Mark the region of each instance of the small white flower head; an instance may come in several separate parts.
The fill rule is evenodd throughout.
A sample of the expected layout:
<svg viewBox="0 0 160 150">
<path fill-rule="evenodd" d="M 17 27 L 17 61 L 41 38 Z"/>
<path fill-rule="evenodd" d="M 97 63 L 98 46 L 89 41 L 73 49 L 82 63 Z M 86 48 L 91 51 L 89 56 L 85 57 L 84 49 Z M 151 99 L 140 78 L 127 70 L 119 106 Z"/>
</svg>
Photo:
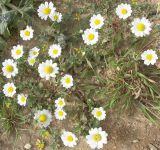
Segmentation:
<svg viewBox="0 0 160 150">
<path fill-rule="evenodd" d="M 55 58 L 59 57 L 61 54 L 62 49 L 60 45 L 58 44 L 54 44 L 50 46 L 49 49 L 48 53 L 50 57 Z"/>
<path fill-rule="evenodd" d="M 63 120 L 66 119 L 66 115 L 67 115 L 65 111 L 63 109 L 59 108 L 56 109 L 54 115 L 55 113 L 55 118 L 59 120 Z"/>
<path fill-rule="evenodd" d="M 148 50 L 144 51 L 141 55 L 141 59 L 144 60 L 144 64 L 148 66 L 148 65 L 152 64 L 150 65 L 154 65 L 156 62 L 158 58 L 158 57 L 155 51 L 151 50 Z"/>
<path fill-rule="evenodd" d="M 101 127 L 99 128 L 94 128 L 93 130 L 93 128 L 89 130 L 89 135 L 86 136 L 86 138 L 87 142 L 92 149 L 97 149 L 95 148 L 99 149 L 103 148 L 103 144 L 107 144 L 107 138 L 108 134 L 104 131 L 103 132 Z"/>
<path fill-rule="evenodd" d="M 38 71 L 41 78 L 46 78 L 44 79 L 48 80 L 52 77 L 53 78 L 55 78 L 57 73 L 59 72 L 59 68 L 57 67 L 57 63 L 53 63 L 52 60 L 46 60 L 46 61 L 41 63 L 40 65 L 39 63 Z"/>
<path fill-rule="evenodd" d="M 18 70 L 16 62 L 15 63 L 13 59 L 6 59 L 2 64 L 3 67 L 2 68 L 3 74 L 6 78 L 10 78 L 16 76 L 17 73 L 18 75 Z"/>
<path fill-rule="evenodd" d="M 123 3 L 119 5 L 118 6 L 116 9 L 116 13 L 119 18 L 124 20 L 128 18 L 130 15 L 131 17 L 132 9 L 130 4 L 123 4 Z"/>
<path fill-rule="evenodd" d="M 15 83 L 8 83 L 4 85 L 3 88 L 3 93 L 4 93 L 6 97 L 13 97 L 16 92 L 16 88 L 14 84 Z"/>
<path fill-rule="evenodd" d="M 11 56 L 15 59 L 17 60 L 18 59 L 22 57 L 24 52 L 23 51 L 23 46 L 21 45 L 16 45 L 18 46 L 13 46 L 12 50 L 11 51 Z"/>
<path fill-rule="evenodd" d="M 49 110 L 44 109 L 42 110 L 38 110 L 37 113 L 36 112 L 34 118 L 38 123 L 39 127 L 42 128 L 44 127 L 45 128 L 50 125 L 50 124 L 52 120 L 52 116 Z"/>
<path fill-rule="evenodd" d="M 18 102 L 17 103 L 22 106 L 25 106 L 27 101 L 27 95 L 22 94 L 18 94 L 17 98 Z"/>
<path fill-rule="evenodd" d="M 33 37 L 33 33 L 34 31 L 31 26 L 27 26 L 26 29 L 20 31 L 20 36 L 22 39 L 26 41 L 27 40 L 31 40 Z"/>
<path fill-rule="evenodd" d="M 55 106 L 58 108 L 62 108 L 66 105 L 65 104 L 64 98 L 59 97 L 56 101 L 55 99 Z"/>
<path fill-rule="evenodd" d="M 58 12 L 53 12 L 55 13 L 51 13 L 50 16 L 49 16 L 52 21 L 60 23 L 62 20 L 62 14 Z"/>
<path fill-rule="evenodd" d="M 36 59 L 32 57 L 28 57 L 28 61 L 27 59 L 29 65 L 32 66 L 35 64 Z"/>
<path fill-rule="evenodd" d="M 99 14 L 97 15 L 93 15 L 90 20 L 90 24 L 91 28 L 96 29 L 101 29 L 104 24 L 104 18 Z"/>
<path fill-rule="evenodd" d="M 152 31 L 151 27 L 151 23 L 148 19 L 144 18 L 141 19 L 137 18 L 133 20 L 131 30 L 133 34 L 135 34 L 136 37 L 142 37 L 150 34 L 151 29 Z"/>
<path fill-rule="evenodd" d="M 48 18 L 50 14 L 55 13 L 53 12 L 57 9 L 53 6 L 55 5 L 51 2 L 47 2 L 40 4 L 40 5 L 37 11 L 38 11 L 38 15 L 41 19 L 46 20 L 48 19 L 46 18 Z"/>
<path fill-rule="evenodd" d="M 98 107 L 100 108 L 94 108 L 91 113 L 92 113 L 92 114 L 96 119 L 100 121 L 105 119 L 106 117 L 106 113 L 102 107 Z"/>
<path fill-rule="evenodd" d="M 64 131 L 61 136 L 61 139 L 64 145 L 68 147 L 73 147 L 77 145 L 77 141 L 78 139 L 73 133 L 68 131 Z"/>
<path fill-rule="evenodd" d="M 73 85 L 73 79 L 71 75 L 67 74 L 61 78 L 61 83 L 63 87 L 67 89 L 72 87 Z"/>
<path fill-rule="evenodd" d="M 92 29 L 86 29 L 82 35 L 82 37 L 84 41 L 85 44 L 89 45 L 93 45 L 97 43 L 98 41 L 98 32 L 91 28 Z"/>
<path fill-rule="evenodd" d="M 29 57 L 36 58 L 39 54 L 40 49 L 36 47 L 35 47 L 31 49 L 29 53 Z"/>
</svg>

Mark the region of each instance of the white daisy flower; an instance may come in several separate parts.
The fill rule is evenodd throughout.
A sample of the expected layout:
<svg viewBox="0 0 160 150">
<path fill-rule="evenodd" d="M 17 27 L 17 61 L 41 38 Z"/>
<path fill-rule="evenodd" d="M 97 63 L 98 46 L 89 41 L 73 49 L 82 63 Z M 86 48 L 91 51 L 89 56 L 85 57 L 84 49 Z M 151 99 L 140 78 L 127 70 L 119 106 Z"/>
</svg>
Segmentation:
<svg viewBox="0 0 160 150">
<path fill-rule="evenodd" d="M 106 113 L 102 107 L 98 107 L 100 108 L 94 108 L 91 113 L 92 113 L 92 114 L 96 119 L 100 121 L 105 119 L 106 117 Z"/>
<path fill-rule="evenodd" d="M 77 141 L 78 139 L 73 133 L 68 131 L 64 131 L 61 136 L 61 140 L 62 140 L 64 145 L 69 147 L 73 147 L 77 145 Z"/>
<path fill-rule="evenodd" d="M 67 74 L 61 78 L 61 82 L 62 86 L 66 88 L 67 89 L 72 87 L 73 85 L 73 79 L 71 75 Z"/>
<path fill-rule="evenodd" d="M 11 78 L 13 75 L 13 77 L 17 75 L 15 74 L 18 74 L 18 70 L 16 62 L 15 63 L 13 59 L 6 59 L 2 64 L 3 68 L 2 66 L 3 75 L 7 77 L 5 78 Z"/>
<path fill-rule="evenodd" d="M 63 109 L 59 108 L 56 109 L 54 115 L 55 113 L 55 118 L 59 120 L 64 120 L 65 119 L 67 114 L 66 113 Z"/>
<path fill-rule="evenodd" d="M 55 5 L 51 2 L 47 2 L 40 4 L 40 5 L 37 11 L 38 11 L 38 16 L 42 19 L 47 20 L 47 18 L 48 18 L 50 14 L 55 13 L 53 12 L 57 9 L 53 6 Z"/>
<path fill-rule="evenodd" d="M 29 65 L 32 66 L 35 64 L 36 59 L 32 57 L 28 57 L 28 59 L 27 60 Z"/>
<path fill-rule="evenodd" d="M 147 65 L 151 65 L 149 64 L 154 65 L 155 64 L 158 58 L 158 57 L 155 51 L 151 50 L 148 50 L 144 51 L 141 55 L 141 59 L 144 60 L 144 64 Z"/>
<path fill-rule="evenodd" d="M 101 127 L 99 128 L 94 128 L 93 130 L 93 128 L 89 130 L 89 135 L 86 136 L 86 138 L 87 142 L 92 149 L 97 149 L 95 148 L 99 149 L 103 148 L 103 144 L 107 144 L 107 138 L 108 134 L 104 131 L 103 132 Z"/>
<path fill-rule="evenodd" d="M 93 15 L 90 20 L 90 24 L 91 28 L 96 29 L 101 29 L 104 24 L 104 18 L 99 14 L 97 15 Z"/>
<path fill-rule="evenodd" d="M 55 13 L 51 13 L 49 17 L 50 17 L 51 20 L 59 23 L 62 21 L 62 14 L 58 12 L 53 12 Z"/>
<path fill-rule="evenodd" d="M 132 9 L 130 4 L 123 4 L 123 3 L 117 6 L 119 7 L 116 8 L 116 12 L 117 16 L 121 19 L 125 19 L 123 20 L 127 19 L 130 15 L 131 17 Z"/>
<path fill-rule="evenodd" d="M 36 47 L 35 47 L 31 49 L 29 53 L 29 57 L 36 58 L 39 54 L 40 49 Z"/>
<path fill-rule="evenodd" d="M 16 92 L 16 88 L 14 84 L 15 83 L 8 83 L 4 85 L 3 88 L 3 93 L 4 93 L 6 97 L 13 97 Z"/>
<path fill-rule="evenodd" d="M 62 52 L 61 48 L 62 49 L 60 45 L 58 44 L 54 44 L 50 46 L 49 49 L 48 53 L 50 57 L 55 58 L 59 57 L 61 54 L 61 50 Z"/>
<path fill-rule="evenodd" d="M 142 37 L 150 34 L 151 29 L 152 31 L 151 27 L 151 23 L 148 19 L 144 18 L 141 19 L 137 18 L 135 19 L 134 19 L 132 23 L 132 27 L 131 30 L 133 34 L 135 34 L 136 37 Z"/>
<path fill-rule="evenodd" d="M 52 60 L 46 60 L 46 61 L 41 63 L 40 65 L 39 63 L 38 71 L 40 75 L 41 78 L 46 78 L 44 79 L 49 80 L 52 76 L 53 78 L 57 76 L 55 75 L 59 72 L 59 68 L 57 67 L 57 63 L 53 63 Z"/>
<path fill-rule="evenodd" d="M 52 120 L 52 116 L 49 110 L 44 109 L 42 110 L 38 110 L 37 113 L 36 112 L 34 118 L 38 123 L 39 127 L 43 128 L 44 127 L 45 128 L 50 125 L 50 124 Z"/>
<path fill-rule="evenodd" d="M 27 40 L 31 40 L 33 37 L 33 33 L 34 31 L 31 26 L 27 26 L 26 29 L 20 31 L 20 36 L 22 39 L 26 41 Z"/>
<path fill-rule="evenodd" d="M 66 105 L 65 104 L 64 98 L 59 97 L 56 101 L 55 99 L 55 106 L 58 108 L 62 108 Z"/>
<path fill-rule="evenodd" d="M 16 45 L 18 46 L 13 46 L 12 50 L 11 51 L 11 55 L 14 59 L 18 59 L 22 57 L 24 52 L 23 51 L 23 46 L 21 45 Z"/>
<path fill-rule="evenodd" d="M 26 104 L 27 99 L 27 95 L 22 94 L 18 94 L 17 98 L 18 102 L 17 103 L 22 106 L 25 106 Z"/>
<path fill-rule="evenodd" d="M 97 43 L 98 41 L 98 31 L 97 33 L 94 29 L 90 28 L 92 29 L 86 29 L 83 34 L 82 37 L 84 41 L 85 44 L 89 45 L 93 45 Z"/>
</svg>

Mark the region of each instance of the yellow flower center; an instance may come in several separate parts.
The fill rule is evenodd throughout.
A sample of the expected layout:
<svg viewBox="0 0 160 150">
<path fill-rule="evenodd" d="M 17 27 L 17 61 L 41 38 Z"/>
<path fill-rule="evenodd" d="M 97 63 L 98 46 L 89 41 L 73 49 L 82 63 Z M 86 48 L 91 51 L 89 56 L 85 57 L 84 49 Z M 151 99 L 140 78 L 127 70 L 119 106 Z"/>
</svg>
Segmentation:
<svg viewBox="0 0 160 150">
<path fill-rule="evenodd" d="M 51 52 L 56 55 L 57 53 L 58 55 L 58 50 L 56 49 L 55 49 Z"/>
<path fill-rule="evenodd" d="M 67 138 L 68 143 L 69 142 L 72 142 L 73 140 L 73 138 L 70 134 Z"/>
<path fill-rule="evenodd" d="M 70 84 L 71 83 L 71 79 L 70 78 L 66 78 L 65 80 L 66 84 Z"/>
<path fill-rule="evenodd" d="M 50 135 L 51 134 L 47 131 L 45 131 L 42 133 L 42 137 L 46 139 L 48 139 Z"/>
<path fill-rule="evenodd" d="M 151 54 L 147 54 L 146 57 L 147 60 L 150 61 L 153 59 L 153 55 Z"/>
<path fill-rule="evenodd" d="M 121 11 L 122 14 L 125 15 L 126 15 L 128 11 L 126 10 L 128 9 L 123 8 Z"/>
<path fill-rule="evenodd" d="M 63 105 L 63 101 L 61 99 L 58 104 L 61 106 Z"/>
<path fill-rule="evenodd" d="M 90 33 L 88 36 L 89 41 L 90 40 L 93 40 L 95 36 L 93 35 L 95 34 Z"/>
<path fill-rule="evenodd" d="M 37 55 L 37 51 L 35 51 L 34 50 L 33 55 Z"/>
<path fill-rule="evenodd" d="M 101 111 L 97 111 L 96 114 L 97 118 L 98 117 L 102 116 L 102 112 Z"/>
<path fill-rule="evenodd" d="M 39 150 L 40 148 L 41 150 L 44 149 L 45 145 L 44 143 L 38 143 L 36 144 Z"/>
<path fill-rule="evenodd" d="M 20 55 L 21 54 L 21 50 L 19 49 L 16 50 L 16 55 Z"/>
<path fill-rule="evenodd" d="M 39 116 L 39 121 L 41 122 L 45 122 L 47 120 L 47 116 L 44 114 L 43 114 Z"/>
<path fill-rule="evenodd" d="M 26 30 L 24 34 L 27 36 L 30 36 L 30 31 L 28 31 Z"/>
<path fill-rule="evenodd" d="M 26 102 L 26 98 L 23 96 L 22 95 L 21 100 L 22 102 Z"/>
<path fill-rule="evenodd" d="M 96 133 L 98 134 L 94 134 L 93 136 L 93 140 L 96 142 L 102 141 L 101 140 L 102 138 L 100 134 Z"/>
<path fill-rule="evenodd" d="M 51 74 L 53 71 L 54 70 L 52 66 L 45 66 L 44 68 L 44 72 L 47 74 Z"/>
<path fill-rule="evenodd" d="M 132 0 L 132 4 L 138 5 L 136 4 L 138 4 L 138 0 Z"/>
<path fill-rule="evenodd" d="M 9 87 L 8 90 L 9 93 L 11 93 L 15 90 L 14 89 L 13 87 Z"/>
<path fill-rule="evenodd" d="M 101 21 L 98 19 L 96 19 L 95 22 L 96 25 L 99 25 Z"/>
<path fill-rule="evenodd" d="M 35 59 L 30 59 L 30 63 L 33 64 L 35 63 Z"/>
<path fill-rule="evenodd" d="M 58 114 L 61 118 L 64 114 L 64 112 L 63 111 L 59 111 Z"/>
<path fill-rule="evenodd" d="M 57 16 L 59 15 L 55 15 L 54 18 L 55 21 L 57 21 L 59 17 Z"/>
<path fill-rule="evenodd" d="M 136 25 L 137 30 L 140 31 L 144 31 L 145 29 L 145 25 L 142 23 L 140 23 Z"/>
<path fill-rule="evenodd" d="M 14 67 L 12 65 L 8 65 L 7 67 L 6 65 L 6 71 L 10 73 L 14 71 Z"/>
<path fill-rule="evenodd" d="M 48 7 L 43 9 L 43 13 L 46 15 L 49 15 L 51 11 L 52 10 Z"/>
<path fill-rule="evenodd" d="M 6 106 L 8 109 L 11 105 L 11 102 L 6 102 Z"/>
</svg>

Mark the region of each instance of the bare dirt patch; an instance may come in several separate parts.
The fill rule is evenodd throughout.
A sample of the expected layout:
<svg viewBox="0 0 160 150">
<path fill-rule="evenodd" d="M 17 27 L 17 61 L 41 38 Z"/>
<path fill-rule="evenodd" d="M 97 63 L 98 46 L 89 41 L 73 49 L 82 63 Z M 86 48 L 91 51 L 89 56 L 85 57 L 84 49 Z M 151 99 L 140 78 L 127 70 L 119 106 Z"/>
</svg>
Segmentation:
<svg viewBox="0 0 160 150">
<path fill-rule="evenodd" d="M 104 146 L 103 150 L 159 150 L 160 148 L 160 127 L 150 122 L 139 112 L 134 113 L 134 115 L 123 115 L 119 118 L 116 114 L 118 113 L 113 114 L 110 111 L 110 116 L 106 121 L 102 123 L 103 129 L 105 129 L 108 133 L 109 134 L 108 139 L 108 144 Z M 26 143 L 30 143 L 32 146 L 31 150 L 37 150 L 36 145 L 35 147 L 36 140 L 38 136 L 35 131 L 27 129 L 25 130 L 20 132 L 20 134 L 16 139 L 15 135 L 9 136 L 5 134 L 1 134 L 0 139 L 0 144 L 1 150 L 23 150 Z M 79 140 L 78 145 L 73 149 L 76 150 L 90 150 L 90 147 L 86 144 L 85 139 L 81 137 Z M 59 124 L 66 129 L 65 125 L 70 123 L 64 122 Z M 71 148 L 67 148 L 62 146 L 59 150 L 68 150 Z M 48 145 L 47 144 L 45 150 L 52 150 L 50 146 Z"/>
</svg>

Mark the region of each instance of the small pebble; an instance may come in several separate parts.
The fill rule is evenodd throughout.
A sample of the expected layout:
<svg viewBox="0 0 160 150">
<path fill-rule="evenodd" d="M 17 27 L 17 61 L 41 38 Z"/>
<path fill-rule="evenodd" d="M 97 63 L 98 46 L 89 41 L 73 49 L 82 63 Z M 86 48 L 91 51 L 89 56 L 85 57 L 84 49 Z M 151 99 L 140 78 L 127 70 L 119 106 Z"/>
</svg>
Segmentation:
<svg viewBox="0 0 160 150">
<path fill-rule="evenodd" d="M 28 150 L 31 149 L 31 144 L 27 143 L 28 144 L 25 144 L 24 148 Z"/>
<path fill-rule="evenodd" d="M 133 140 L 132 143 L 138 143 L 140 141 L 136 139 L 137 140 Z"/>
<path fill-rule="evenodd" d="M 158 150 L 154 145 L 150 144 L 148 144 L 149 150 Z"/>
</svg>

